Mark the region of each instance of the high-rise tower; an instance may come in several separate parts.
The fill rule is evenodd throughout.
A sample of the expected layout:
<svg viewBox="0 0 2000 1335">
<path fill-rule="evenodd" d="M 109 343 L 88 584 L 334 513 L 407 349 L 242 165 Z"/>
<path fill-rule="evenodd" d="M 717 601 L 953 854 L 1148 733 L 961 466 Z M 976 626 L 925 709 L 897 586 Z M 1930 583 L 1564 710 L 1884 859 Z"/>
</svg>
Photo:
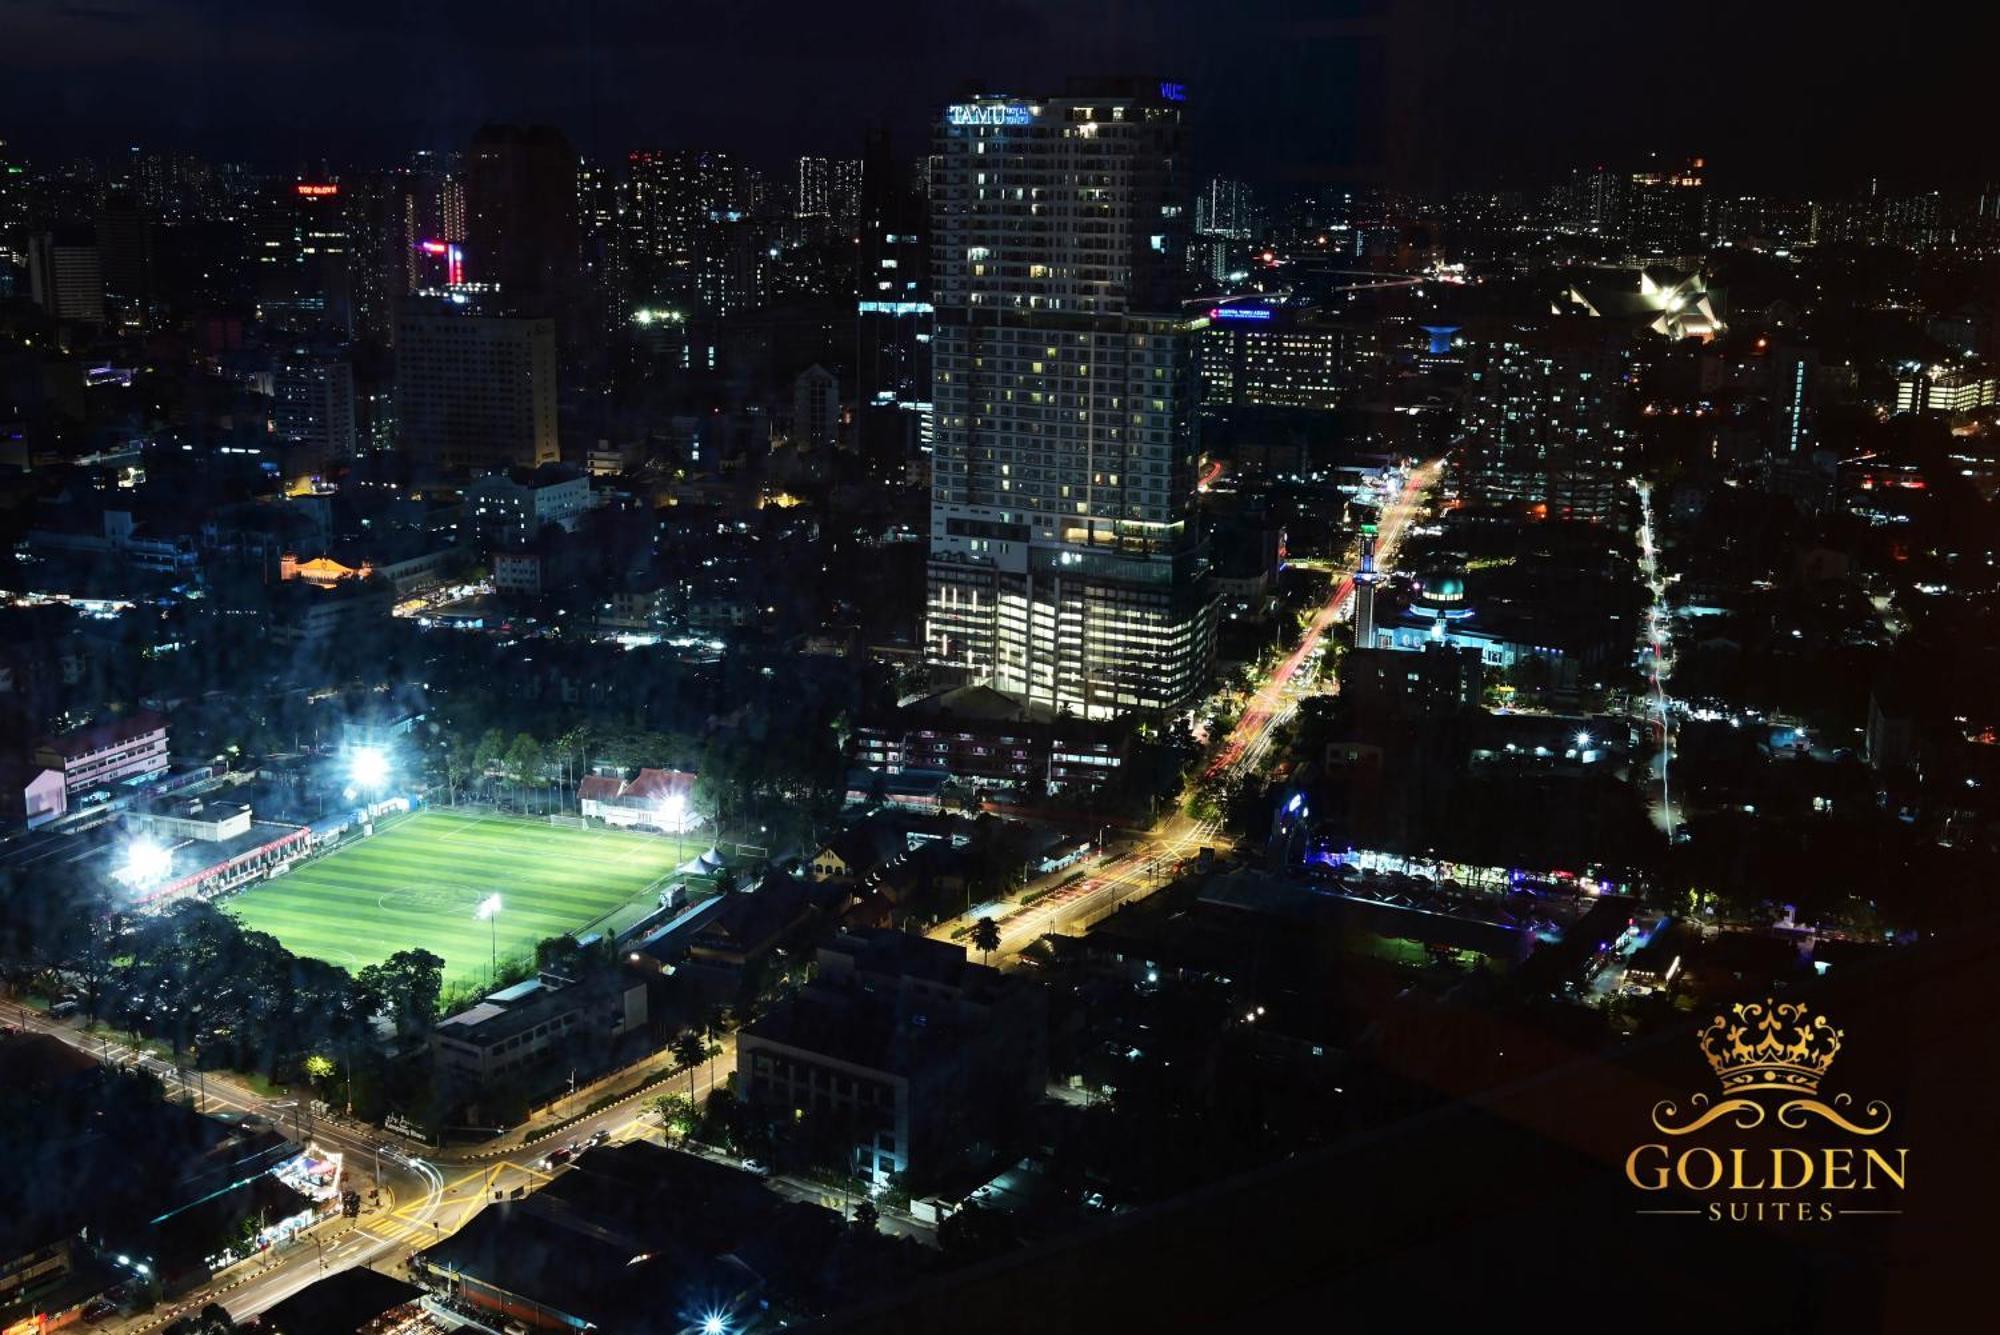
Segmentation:
<svg viewBox="0 0 2000 1335">
<path fill-rule="evenodd" d="M 1192 340 L 1199 323 L 1178 309 L 1186 233 L 1184 90 L 1176 83 L 1096 84 L 1051 97 L 976 96 L 948 107 L 936 130 L 932 199 L 935 445 L 926 640 L 929 661 L 1036 704 L 1095 718 L 1181 706 L 1196 696 L 1212 666 L 1214 607 L 1195 521 L 1197 454 Z"/>
<path fill-rule="evenodd" d="M 1376 524 L 1364 524 L 1361 529 L 1361 549 L 1360 566 L 1355 578 L 1353 630 L 1353 646 L 1359 648 L 1376 648 L 1375 610 L 1376 588 L 1379 577 L 1375 565 Z"/>
</svg>

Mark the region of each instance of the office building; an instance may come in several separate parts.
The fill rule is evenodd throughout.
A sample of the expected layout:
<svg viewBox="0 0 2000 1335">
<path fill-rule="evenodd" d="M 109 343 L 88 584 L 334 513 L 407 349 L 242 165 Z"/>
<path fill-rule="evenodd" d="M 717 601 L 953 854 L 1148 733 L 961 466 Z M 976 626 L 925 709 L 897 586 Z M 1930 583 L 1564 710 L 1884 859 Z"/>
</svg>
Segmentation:
<svg viewBox="0 0 2000 1335">
<path fill-rule="evenodd" d="M 467 308 L 447 301 L 412 299 L 404 308 L 397 325 L 397 415 L 401 446 L 432 468 L 486 471 L 557 461 L 555 328 L 553 320 L 467 313 Z"/>
<path fill-rule="evenodd" d="M 895 158 L 887 129 L 873 129 L 866 138 L 856 293 L 857 435 L 864 456 L 906 466 L 932 444 L 934 431 L 930 373 L 934 311 L 930 298 L 927 199 L 918 180 Z"/>
<path fill-rule="evenodd" d="M 1348 405 L 1371 378 L 1386 369 L 1387 362 L 1379 323 L 1339 319 L 1322 313 L 1294 311 L 1262 305 L 1224 305 L 1211 310 L 1197 345 L 1203 411 L 1256 406 L 1335 410 Z"/>
<path fill-rule="evenodd" d="M 1894 412 L 1898 413 L 1943 414 L 1963 413 L 1990 406 L 2000 399 L 1995 378 L 1991 371 L 1975 364 L 1963 366 L 1907 366 L 1897 374 Z"/>
<path fill-rule="evenodd" d="M 31 299 L 55 320 L 103 323 L 105 311 L 101 257 L 94 234 L 84 230 L 58 230 L 31 235 L 28 249 L 29 289 Z"/>
<path fill-rule="evenodd" d="M 980 96 L 949 106 L 936 131 L 937 161 L 932 175 L 935 447 L 926 642 L 931 664 L 1028 701 L 1096 718 L 1176 707 L 1196 697 L 1213 663 L 1214 607 L 1194 518 L 1196 472 L 1194 335 L 1197 323 L 1178 310 L 1186 234 L 1184 94 L 1179 85 L 1147 82 L 1043 98 Z"/>
<path fill-rule="evenodd" d="M 1707 196 L 1704 159 L 1693 157 L 1674 169 L 1655 168 L 1633 174 L 1627 201 L 1626 237 L 1636 253 L 1676 257 L 1699 255 L 1706 250 L 1708 237 Z"/>
<path fill-rule="evenodd" d="M 352 365 L 343 353 L 295 347 L 277 355 L 273 373 L 273 431 L 284 442 L 299 447 L 301 461 L 311 466 L 300 471 L 316 471 L 330 461 L 352 457 L 356 449 L 355 389 Z"/>
<path fill-rule="evenodd" d="M 822 366 L 816 363 L 795 377 L 794 385 L 791 441 L 796 446 L 815 448 L 831 448 L 839 444 L 842 419 L 838 378 Z"/>
<path fill-rule="evenodd" d="M 496 286 L 508 312 L 525 316 L 558 316 L 574 297 L 578 273 L 577 158 L 564 134 L 550 126 L 486 125 L 476 134 L 466 154 L 464 184 L 467 280 Z"/>
<path fill-rule="evenodd" d="M 276 327 L 301 332 L 324 331 L 344 336 L 352 332 L 351 242 L 345 194 L 339 182 L 313 180 L 281 183 L 264 190 L 258 201 L 253 233 L 258 302 L 263 318 Z"/>
<path fill-rule="evenodd" d="M 153 228 L 137 197 L 127 190 L 108 193 L 96 219 L 95 233 L 98 246 L 104 292 L 135 324 L 142 318 L 145 304 L 153 293 Z"/>
</svg>

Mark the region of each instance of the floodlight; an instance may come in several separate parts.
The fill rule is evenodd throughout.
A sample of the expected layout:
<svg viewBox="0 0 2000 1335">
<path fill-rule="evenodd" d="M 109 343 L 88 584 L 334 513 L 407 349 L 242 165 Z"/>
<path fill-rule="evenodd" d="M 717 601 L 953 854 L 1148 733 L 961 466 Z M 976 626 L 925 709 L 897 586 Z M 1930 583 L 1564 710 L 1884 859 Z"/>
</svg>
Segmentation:
<svg viewBox="0 0 2000 1335">
<path fill-rule="evenodd" d="M 381 787 L 389 779 L 390 765 L 386 753 L 379 748 L 365 747 L 353 750 L 350 756 L 350 774 L 356 784 L 365 789 L 375 789 Z"/>
<path fill-rule="evenodd" d="M 172 857 L 170 849 L 149 838 L 140 838 L 127 847 L 124 878 L 135 884 L 151 884 L 165 879 L 171 871 Z"/>
</svg>

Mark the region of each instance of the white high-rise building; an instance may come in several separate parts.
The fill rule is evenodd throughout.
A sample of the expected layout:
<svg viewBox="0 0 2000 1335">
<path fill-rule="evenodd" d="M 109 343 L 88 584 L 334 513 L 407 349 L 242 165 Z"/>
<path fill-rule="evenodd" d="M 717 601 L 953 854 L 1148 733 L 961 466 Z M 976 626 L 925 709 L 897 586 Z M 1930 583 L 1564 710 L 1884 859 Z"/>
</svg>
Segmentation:
<svg viewBox="0 0 2000 1335">
<path fill-rule="evenodd" d="M 1184 93 L 1177 84 L 1150 82 L 1042 98 L 982 96 L 949 106 L 937 128 L 932 197 L 935 446 L 926 638 L 929 661 L 1032 703 L 1093 718 L 1176 708 L 1195 698 L 1213 666 L 1214 605 L 1195 521 L 1197 462 L 1193 337 L 1199 324 L 1177 306 L 1186 234 Z"/>
</svg>

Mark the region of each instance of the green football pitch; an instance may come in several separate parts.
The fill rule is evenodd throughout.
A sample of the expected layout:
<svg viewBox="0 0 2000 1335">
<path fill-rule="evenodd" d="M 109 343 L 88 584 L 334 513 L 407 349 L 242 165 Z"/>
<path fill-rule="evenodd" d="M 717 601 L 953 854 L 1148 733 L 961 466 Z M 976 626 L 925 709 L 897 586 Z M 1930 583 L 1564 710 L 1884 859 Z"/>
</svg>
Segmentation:
<svg viewBox="0 0 2000 1335">
<path fill-rule="evenodd" d="M 444 958 L 446 992 L 486 987 L 495 943 L 500 962 L 529 957 L 542 938 L 602 926 L 606 920 L 635 921 L 658 902 L 648 888 L 706 846 L 662 836 L 553 826 L 544 820 L 457 810 L 424 810 L 399 819 L 268 882 L 261 882 L 226 901 L 225 907 L 247 928 L 272 934 L 291 952 L 357 970 L 399 951 L 420 946 Z M 500 895 L 501 908 L 492 924 L 476 916 L 479 906 L 491 895 Z"/>
</svg>

